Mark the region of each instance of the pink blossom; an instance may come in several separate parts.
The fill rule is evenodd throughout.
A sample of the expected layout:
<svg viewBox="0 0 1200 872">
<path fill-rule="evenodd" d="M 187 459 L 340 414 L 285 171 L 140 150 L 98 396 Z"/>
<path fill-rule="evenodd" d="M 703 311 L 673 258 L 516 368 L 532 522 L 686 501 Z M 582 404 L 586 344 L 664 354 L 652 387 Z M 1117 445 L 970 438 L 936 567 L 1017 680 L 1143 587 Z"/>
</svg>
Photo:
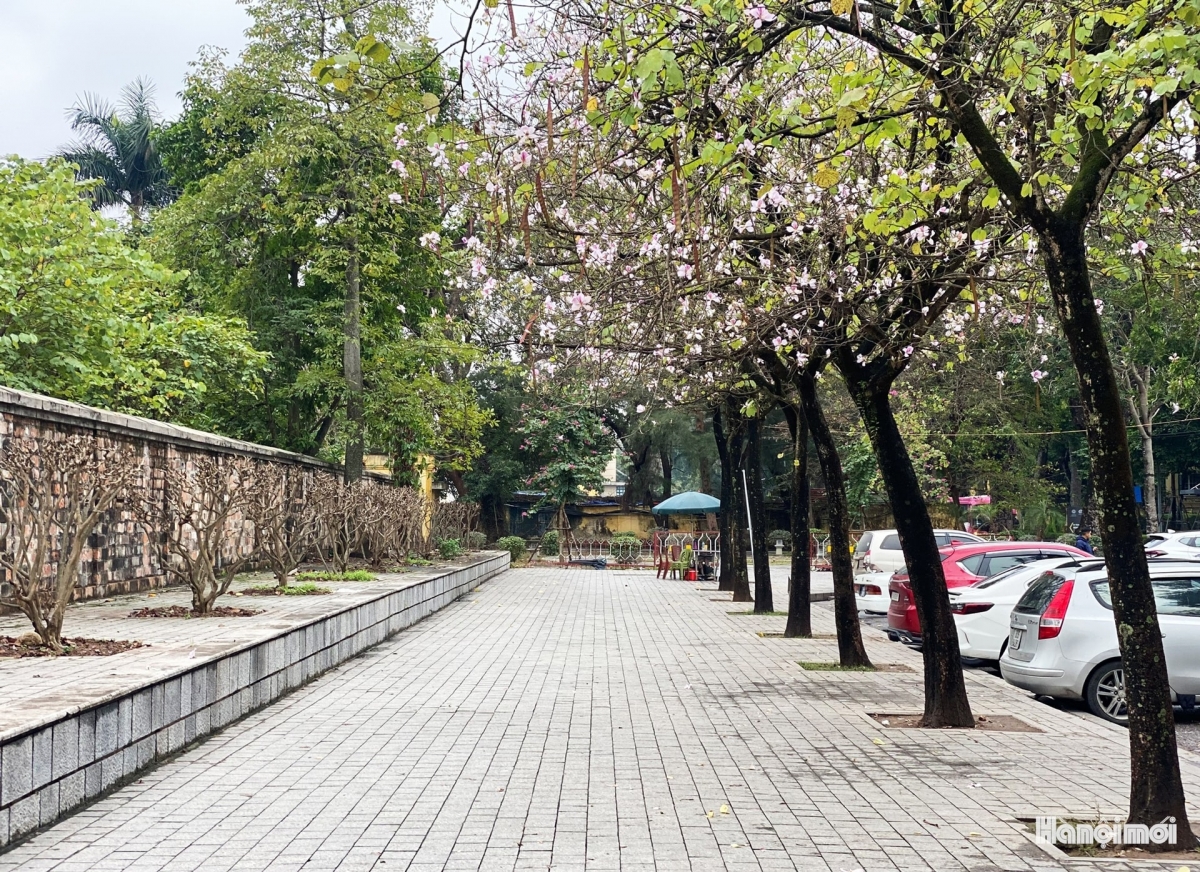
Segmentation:
<svg viewBox="0 0 1200 872">
<path fill-rule="evenodd" d="M 910 358 L 914 351 L 914 348 L 911 344 L 903 348 L 903 353 L 905 358 Z"/>
<path fill-rule="evenodd" d="M 1145 255 L 1148 250 L 1148 244 L 1143 240 L 1137 240 L 1131 247 L 1131 253 L 1138 256 Z"/>
<path fill-rule="evenodd" d="M 686 279 L 691 279 L 694 273 L 694 267 L 690 264 L 684 263 L 686 264 L 680 264 L 677 268 L 677 274 L 679 278 Z"/>
<path fill-rule="evenodd" d="M 776 16 L 772 13 L 768 11 L 764 5 L 761 3 L 746 10 L 746 15 L 752 20 L 754 29 L 760 29 L 764 23 L 769 23 L 776 20 Z"/>
<path fill-rule="evenodd" d="M 1049 374 L 1039 369 L 1035 369 L 1030 373 L 1032 380 L 1036 383 L 1040 382 L 1044 378 Z"/>
</svg>

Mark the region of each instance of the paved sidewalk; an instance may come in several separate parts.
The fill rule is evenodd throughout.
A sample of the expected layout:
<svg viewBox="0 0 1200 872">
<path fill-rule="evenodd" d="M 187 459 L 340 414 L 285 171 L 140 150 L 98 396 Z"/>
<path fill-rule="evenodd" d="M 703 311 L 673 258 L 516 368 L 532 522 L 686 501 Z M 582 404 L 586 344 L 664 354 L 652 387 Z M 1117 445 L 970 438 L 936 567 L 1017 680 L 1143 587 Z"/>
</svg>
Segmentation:
<svg viewBox="0 0 1200 872">
<path fill-rule="evenodd" d="M 1040 734 L 882 729 L 865 712 L 920 711 L 921 674 L 804 672 L 795 661 L 835 659 L 835 641 L 762 638 L 757 631 L 781 631 L 784 618 L 742 617 L 714 591 L 633 572 L 532 569 L 511 571 L 480 590 L 0 857 L 0 872 L 138 870 L 612 870 L 1057 870 L 1061 868 L 1023 835 L 1015 818 L 1036 813 L 1121 813 L 1128 774 L 1127 735 L 1121 730 L 1038 703 L 983 672 L 968 677 L 976 714 L 1013 714 L 1044 729 Z M 872 632 L 867 641 L 876 661 L 919 665 L 918 656 Z M 1185 780 L 1191 797 L 1200 797 L 1200 758 L 1185 753 Z M 832 632 L 832 614 L 823 605 L 813 609 L 818 632 Z"/>
</svg>

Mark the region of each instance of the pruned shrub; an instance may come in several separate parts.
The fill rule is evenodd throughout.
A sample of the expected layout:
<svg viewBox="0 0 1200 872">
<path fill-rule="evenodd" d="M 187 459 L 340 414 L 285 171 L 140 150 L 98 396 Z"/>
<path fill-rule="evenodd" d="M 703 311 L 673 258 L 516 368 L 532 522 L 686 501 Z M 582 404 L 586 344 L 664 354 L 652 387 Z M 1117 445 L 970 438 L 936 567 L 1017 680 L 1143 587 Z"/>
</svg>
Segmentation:
<svg viewBox="0 0 1200 872">
<path fill-rule="evenodd" d="M 517 536 L 505 536 L 497 540 L 496 547 L 502 550 L 506 550 L 510 553 L 512 562 L 516 562 L 525 555 L 527 549 L 525 540 L 521 537 Z"/>
<path fill-rule="evenodd" d="M 560 534 L 557 530 L 550 530 L 545 532 L 541 538 L 540 547 L 540 552 L 546 556 L 559 556 L 561 539 Z"/>
<path fill-rule="evenodd" d="M 471 531 L 466 538 L 468 550 L 475 551 L 483 549 L 487 543 L 487 538 L 486 534 L 480 531 Z"/>
<path fill-rule="evenodd" d="M 452 559 L 461 555 L 463 551 L 460 541 L 456 538 L 445 538 L 438 541 L 438 550 L 439 554 L 442 559 Z"/>
<path fill-rule="evenodd" d="M 63 651 L 61 634 L 65 609 L 72 596 L 88 539 L 102 518 L 134 486 L 138 471 L 136 459 L 129 450 L 105 447 L 92 436 L 74 436 L 62 441 L 39 443 L 29 439 L 9 438 L 0 465 L 0 488 L 4 496 L 7 530 L 0 565 L 9 572 L 12 591 L 0 604 L 16 608 L 25 614 L 42 643 L 58 654 Z"/>
</svg>

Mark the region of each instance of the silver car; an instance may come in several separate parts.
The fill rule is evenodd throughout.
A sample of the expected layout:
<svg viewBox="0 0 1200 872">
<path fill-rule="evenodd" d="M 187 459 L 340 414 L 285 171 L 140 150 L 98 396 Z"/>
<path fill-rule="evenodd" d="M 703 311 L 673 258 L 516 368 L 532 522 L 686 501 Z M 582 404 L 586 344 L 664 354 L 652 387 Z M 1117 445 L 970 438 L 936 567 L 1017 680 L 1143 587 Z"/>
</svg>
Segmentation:
<svg viewBox="0 0 1200 872">
<path fill-rule="evenodd" d="M 1118 723 L 1127 723 L 1124 675 L 1111 602 L 1108 577 L 1101 560 L 1049 571 L 1033 582 L 1012 611 L 1008 645 L 1000 661 L 1001 673 L 1007 682 L 1040 695 L 1084 700 L 1094 714 Z M 1185 708 L 1193 708 L 1200 689 L 1200 562 L 1168 559 L 1150 559 L 1150 569 L 1173 701 Z"/>
</svg>

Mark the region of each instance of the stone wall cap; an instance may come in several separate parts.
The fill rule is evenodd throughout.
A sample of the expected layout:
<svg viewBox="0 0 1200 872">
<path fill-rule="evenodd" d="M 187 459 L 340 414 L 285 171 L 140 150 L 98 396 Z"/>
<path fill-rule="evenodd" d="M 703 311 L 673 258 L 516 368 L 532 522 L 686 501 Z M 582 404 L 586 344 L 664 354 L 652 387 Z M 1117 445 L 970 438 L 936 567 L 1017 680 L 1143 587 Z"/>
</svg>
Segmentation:
<svg viewBox="0 0 1200 872">
<path fill-rule="evenodd" d="M 0 386 L 0 410 L 31 417 L 50 418 L 72 426 L 114 431 L 124 434 L 206 447 L 216 451 L 290 462 L 333 471 L 340 471 L 340 467 L 311 456 L 218 435 L 178 425 L 141 417 L 108 411 L 65 400 Z"/>
</svg>

